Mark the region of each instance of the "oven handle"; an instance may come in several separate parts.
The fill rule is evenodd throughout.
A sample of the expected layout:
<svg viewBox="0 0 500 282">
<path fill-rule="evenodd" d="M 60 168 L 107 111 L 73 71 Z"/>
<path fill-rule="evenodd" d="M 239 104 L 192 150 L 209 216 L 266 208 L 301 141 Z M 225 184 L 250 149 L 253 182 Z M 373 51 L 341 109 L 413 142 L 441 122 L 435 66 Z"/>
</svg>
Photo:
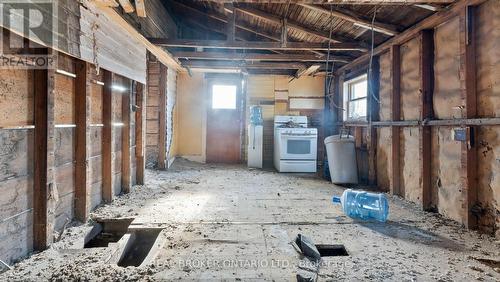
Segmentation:
<svg viewBox="0 0 500 282">
<path fill-rule="evenodd" d="M 286 137 L 290 136 L 291 137 L 302 137 L 313 138 L 317 138 L 317 135 L 303 134 L 281 134 L 281 136 Z"/>
</svg>

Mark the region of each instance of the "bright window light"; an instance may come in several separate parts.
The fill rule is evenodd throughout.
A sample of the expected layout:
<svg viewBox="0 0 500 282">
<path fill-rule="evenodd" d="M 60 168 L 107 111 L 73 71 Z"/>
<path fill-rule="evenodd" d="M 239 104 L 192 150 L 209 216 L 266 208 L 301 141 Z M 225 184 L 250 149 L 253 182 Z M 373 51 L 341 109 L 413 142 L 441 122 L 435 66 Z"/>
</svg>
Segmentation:
<svg viewBox="0 0 500 282">
<path fill-rule="evenodd" d="M 236 109 L 236 94 L 237 96 L 236 90 L 237 90 L 235 85 L 213 85 L 212 92 L 212 109 Z"/>
</svg>

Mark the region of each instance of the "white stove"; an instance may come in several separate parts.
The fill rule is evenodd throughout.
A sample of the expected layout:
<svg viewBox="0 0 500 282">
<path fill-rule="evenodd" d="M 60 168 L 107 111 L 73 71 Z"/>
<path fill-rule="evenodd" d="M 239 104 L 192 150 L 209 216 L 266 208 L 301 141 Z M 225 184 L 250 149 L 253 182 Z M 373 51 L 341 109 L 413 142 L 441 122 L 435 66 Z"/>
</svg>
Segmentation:
<svg viewBox="0 0 500 282">
<path fill-rule="evenodd" d="M 276 116 L 274 123 L 274 160 L 275 168 L 280 172 L 316 172 L 317 144 L 317 128 L 307 128 L 307 116 Z"/>
</svg>

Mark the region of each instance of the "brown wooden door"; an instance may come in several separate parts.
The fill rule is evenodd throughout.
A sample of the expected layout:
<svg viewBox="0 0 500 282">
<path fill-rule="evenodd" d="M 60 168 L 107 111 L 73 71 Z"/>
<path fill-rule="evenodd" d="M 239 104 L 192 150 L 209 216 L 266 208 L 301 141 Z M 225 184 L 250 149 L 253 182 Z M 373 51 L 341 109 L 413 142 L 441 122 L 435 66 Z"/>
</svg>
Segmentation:
<svg viewBox="0 0 500 282">
<path fill-rule="evenodd" d="M 233 80 L 211 79 L 208 84 L 209 88 L 207 116 L 206 158 L 206 161 L 212 163 L 237 163 L 241 162 L 241 138 L 242 116 L 242 107 L 241 80 Z"/>
</svg>

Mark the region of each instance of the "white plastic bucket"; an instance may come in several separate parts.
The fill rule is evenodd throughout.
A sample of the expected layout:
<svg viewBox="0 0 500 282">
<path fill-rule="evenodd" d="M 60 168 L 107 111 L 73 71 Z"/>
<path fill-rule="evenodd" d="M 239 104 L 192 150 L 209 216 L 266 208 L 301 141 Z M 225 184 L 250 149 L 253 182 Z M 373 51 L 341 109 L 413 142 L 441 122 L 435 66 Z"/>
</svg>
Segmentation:
<svg viewBox="0 0 500 282">
<path fill-rule="evenodd" d="M 332 183 L 339 184 L 357 184 L 358 182 L 357 164 L 356 160 L 355 141 L 353 136 L 347 135 L 334 135 L 325 138 L 324 142 L 326 147 L 329 169 Z"/>
</svg>

